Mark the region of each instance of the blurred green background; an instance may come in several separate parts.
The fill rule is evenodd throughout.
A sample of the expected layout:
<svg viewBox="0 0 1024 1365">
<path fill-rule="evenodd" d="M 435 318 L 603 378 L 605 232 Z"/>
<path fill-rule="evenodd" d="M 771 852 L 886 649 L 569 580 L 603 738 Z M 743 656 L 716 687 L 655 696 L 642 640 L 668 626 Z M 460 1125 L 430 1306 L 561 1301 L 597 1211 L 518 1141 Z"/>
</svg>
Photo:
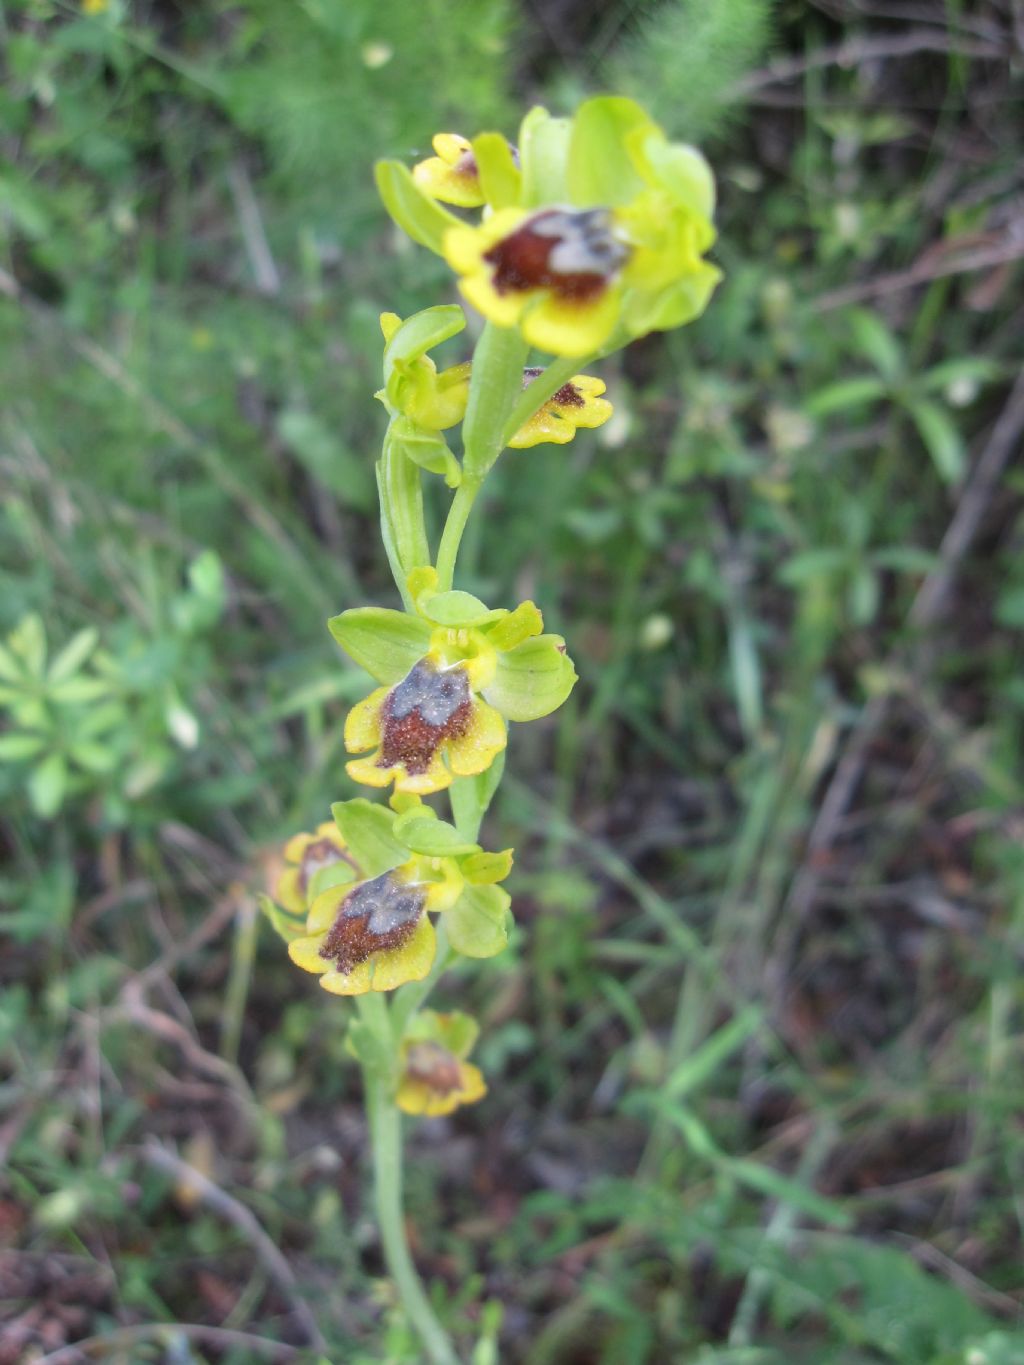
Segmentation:
<svg viewBox="0 0 1024 1365">
<path fill-rule="evenodd" d="M 374 157 L 423 155 L 435 130 L 513 129 L 530 102 L 565 112 L 595 89 L 638 94 L 674 135 L 701 143 L 719 174 L 722 287 L 698 325 L 640 343 L 602 367 L 617 414 L 603 431 L 504 457 L 465 555 L 461 586 L 503 604 L 531 595 L 570 644 L 582 681 L 552 721 L 517 729 L 487 842 L 516 846 L 514 947 L 445 978 L 437 1001 L 478 1012 L 490 1095 L 479 1107 L 411 1129 L 409 1236 L 442 1315 L 473 1365 L 813 1365 L 1020 1365 L 1024 1206 L 1022 634 L 1024 619 L 1021 16 L 1007 0 L 660 0 L 235 0 L 8 0 L 0 6 L 0 342 L 4 398 L 0 420 L 0 886 L 5 944 L 0 963 L 0 1362 L 418 1362 L 386 1281 L 364 1190 L 365 1138 L 357 1072 L 343 1050 L 347 1008 L 294 969 L 253 911 L 283 839 L 348 794 L 341 725 L 366 683 L 329 640 L 325 617 L 360 602 L 396 604 L 375 527 L 372 467 L 381 434 L 378 316 L 455 298 L 446 267 L 393 232 L 371 189 Z"/>
</svg>

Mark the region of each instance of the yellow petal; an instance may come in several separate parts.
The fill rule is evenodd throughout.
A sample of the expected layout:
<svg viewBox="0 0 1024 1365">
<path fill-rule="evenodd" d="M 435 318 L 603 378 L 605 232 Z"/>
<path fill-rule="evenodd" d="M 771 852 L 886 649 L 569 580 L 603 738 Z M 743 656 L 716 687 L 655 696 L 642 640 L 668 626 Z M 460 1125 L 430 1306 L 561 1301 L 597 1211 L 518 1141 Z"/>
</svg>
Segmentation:
<svg viewBox="0 0 1024 1365">
<path fill-rule="evenodd" d="M 595 298 L 582 302 L 566 301 L 547 291 L 533 303 L 523 317 L 521 328 L 524 338 L 533 345 L 554 355 L 581 356 L 599 350 L 614 330 L 620 311 L 621 289 L 614 285 Z"/>
<path fill-rule="evenodd" d="M 459 207 L 472 208 L 481 206 L 485 202 L 478 175 L 473 172 L 460 172 L 442 158 L 433 156 L 414 166 L 412 174 L 415 182 L 425 193 L 433 198 Z"/>
<path fill-rule="evenodd" d="M 310 906 L 306 924 L 307 931 L 311 934 L 326 934 L 333 925 L 343 902 L 359 883 L 350 884 L 329 888 L 314 898 Z"/>
<path fill-rule="evenodd" d="M 283 855 L 287 862 L 297 864 L 301 862 L 302 856 L 309 844 L 314 841 L 314 836 L 308 833 L 299 833 L 290 838 L 284 846 Z"/>
<path fill-rule="evenodd" d="M 452 775 L 443 761 L 444 740 L 434 754 L 426 770 L 422 773 L 408 774 L 403 767 L 397 766 L 390 771 L 395 774 L 395 790 L 399 792 L 420 795 L 425 795 L 447 789 L 451 785 Z"/>
<path fill-rule="evenodd" d="M 424 1115 L 432 1096 L 430 1088 L 422 1081 L 404 1075 L 398 1087 L 395 1098 L 396 1105 L 404 1112 L 414 1116 Z"/>
<path fill-rule="evenodd" d="M 331 964 L 319 955 L 325 936 L 321 933 L 294 939 L 288 946 L 288 952 L 291 960 L 305 971 L 317 974 L 327 973 Z"/>
<path fill-rule="evenodd" d="M 281 907 L 293 914 L 303 914 L 306 909 L 306 900 L 301 887 L 301 870 L 297 867 L 289 867 L 282 874 L 277 883 L 275 890 L 275 899 Z"/>
<path fill-rule="evenodd" d="M 388 768 L 379 766 L 376 762 L 376 755 L 352 760 L 346 763 L 346 771 L 353 780 L 376 788 L 382 788 L 388 786 L 394 777 L 402 772 L 401 768 L 394 766 Z"/>
<path fill-rule="evenodd" d="M 491 282 L 490 270 L 465 276 L 459 283 L 460 291 L 469 303 L 486 318 L 501 327 L 512 327 L 518 322 L 527 299 L 534 295 L 522 293 L 499 294 Z"/>
<path fill-rule="evenodd" d="M 505 722 L 499 712 L 485 702 L 475 699 L 469 727 L 463 737 L 448 742 L 446 749 L 447 762 L 454 776 L 469 776 L 486 771 L 496 755 L 506 747 L 507 737 Z"/>
<path fill-rule="evenodd" d="M 546 404 L 537 411 L 509 441 L 510 448 L 525 449 L 541 443 L 565 444 L 572 440 L 575 433 L 575 427 L 572 422 L 564 419 L 553 404 Z"/>
<path fill-rule="evenodd" d="M 390 689 L 386 687 L 379 687 L 352 708 L 346 720 L 344 730 L 344 739 L 346 747 L 350 752 L 360 752 L 373 748 L 381 743 L 381 709 Z"/>
<path fill-rule="evenodd" d="M 470 141 L 459 134 L 447 133 L 442 132 L 434 135 L 432 139 L 432 146 L 438 157 L 450 165 L 455 165 L 465 153 L 470 153 L 472 149 Z"/>
</svg>

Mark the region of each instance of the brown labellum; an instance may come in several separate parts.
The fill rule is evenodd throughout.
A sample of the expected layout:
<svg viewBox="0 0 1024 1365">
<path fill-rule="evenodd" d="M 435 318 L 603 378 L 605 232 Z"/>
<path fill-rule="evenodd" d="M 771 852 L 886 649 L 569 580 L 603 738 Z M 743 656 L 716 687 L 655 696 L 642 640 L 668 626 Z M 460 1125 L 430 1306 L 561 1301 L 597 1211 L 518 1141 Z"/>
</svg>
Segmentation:
<svg viewBox="0 0 1024 1365">
<path fill-rule="evenodd" d="M 381 708 L 382 744 L 378 767 L 387 768 L 401 764 L 410 775 L 421 774 L 427 770 L 442 741 L 460 738 L 466 733 L 471 719 L 472 700 L 467 673 L 461 666 L 440 670 L 425 659 L 417 663 L 407 676 L 390 691 Z"/>
<path fill-rule="evenodd" d="M 349 891 L 340 902 L 339 911 L 319 951 L 322 958 L 335 964 L 339 971 L 349 973 L 375 953 L 398 948 L 410 938 L 423 912 L 426 895 L 421 887 L 403 882 L 390 872 L 363 883 Z"/>
</svg>

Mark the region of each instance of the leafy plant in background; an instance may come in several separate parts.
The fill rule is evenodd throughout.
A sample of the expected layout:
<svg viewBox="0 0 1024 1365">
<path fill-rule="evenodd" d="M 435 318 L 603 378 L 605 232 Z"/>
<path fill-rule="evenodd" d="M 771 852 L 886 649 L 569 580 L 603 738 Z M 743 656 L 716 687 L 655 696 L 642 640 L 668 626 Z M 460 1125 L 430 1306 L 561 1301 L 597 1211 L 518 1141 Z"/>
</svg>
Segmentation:
<svg viewBox="0 0 1024 1365">
<path fill-rule="evenodd" d="M 0 710 L 8 724 L 0 738 L 0 764 L 11 765 L 9 773 L 23 788 L 33 812 L 48 820 L 57 814 L 67 799 L 100 795 L 109 822 L 124 823 L 129 806 L 166 778 L 177 752 L 195 750 L 200 738 L 200 723 L 182 693 L 201 674 L 202 640 L 218 622 L 224 605 L 223 573 L 217 555 L 207 551 L 188 567 L 188 588 L 171 602 L 160 634 L 145 636 L 135 622 L 124 622 L 106 648 L 96 627 L 83 628 L 50 658 L 44 624 L 37 614 L 26 615 L 0 648 Z"/>
<path fill-rule="evenodd" d="M 505 448 L 570 440 L 578 427 L 600 425 L 612 414 L 600 381 L 578 371 L 648 332 L 676 328 L 703 313 L 720 274 L 703 256 L 713 242 L 714 185 L 710 169 L 694 148 L 672 143 L 636 103 L 604 96 L 584 103 L 570 120 L 534 108 L 522 122 L 516 148 L 498 133 L 435 136 L 435 152 L 410 171 L 400 162 L 380 163 L 376 181 L 397 225 L 452 266 L 464 295 L 488 320 L 471 359 L 439 371 L 429 352 L 465 328 L 461 307 L 440 305 L 404 319 L 384 313 L 383 403 L 391 416 L 377 470 L 383 542 L 404 610 L 354 607 L 329 623 L 337 642 L 379 685 L 350 712 L 345 728 L 349 776 L 373 788 L 394 787 L 388 806 L 357 798 L 333 806 L 334 823 L 295 837 L 285 849 L 286 870 L 263 908 L 299 966 L 317 975 L 324 990 L 358 1001 L 348 1045 L 363 1069 L 374 1156 L 376 1201 L 385 1253 L 407 1313 L 435 1365 L 452 1365 L 456 1353 L 417 1278 L 403 1232 L 400 1112 L 441 1113 L 483 1097 L 486 1083 L 467 1057 L 478 1030 L 468 1016 L 422 1010 L 429 992 L 453 959 L 493 957 L 509 939 L 511 850 L 487 853 L 478 842 L 480 826 L 502 775 L 508 725 L 548 716 L 567 698 L 577 678 L 562 637 L 546 633 L 534 602 L 497 610 L 453 585 L 464 531 L 488 475 Z M 429 543 L 423 511 L 423 475 L 439 476 L 454 493 L 435 552 Z M 447 790 L 453 819 L 447 822 L 422 798 Z M 487 211 L 476 224 L 456 216 L 444 204 Z M 451 450 L 446 433 L 462 423 L 462 460 Z M 553 358 L 528 366 L 531 345 Z"/>
</svg>

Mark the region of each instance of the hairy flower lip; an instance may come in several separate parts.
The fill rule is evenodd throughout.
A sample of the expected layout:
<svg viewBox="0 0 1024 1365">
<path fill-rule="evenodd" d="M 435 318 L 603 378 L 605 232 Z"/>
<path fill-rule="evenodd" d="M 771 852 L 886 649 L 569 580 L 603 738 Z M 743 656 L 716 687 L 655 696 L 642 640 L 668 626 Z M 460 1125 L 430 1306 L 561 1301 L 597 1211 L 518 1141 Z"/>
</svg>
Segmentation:
<svg viewBox="0 0 1024 1365">
<path fill-rule="evenodd" d="M 319 951 L 319 956 L 347 975 L 376 953 L 397 949 L 407 942 L 423 913 L 427 902 L 426 890 L 414 883 L 402 882 L 390 872 L 356 885 L 341 901 L 334 922 L 328 930 Z"/>
<path fill-rule="evenodd" d="M 492 286 L 499 295 L 531 292 L 546 288 L 562 299 L 585 302 L 600 294 L 617 275 L 629 257 L 630 248 L 614 234 L 611 213 L 605 209 L 576 210 L 556 207 L 542 210 L 532 215 L 482 254 L 482 259 L 492 267 Z"/>
<path fill-rule="evenodd" d="M 442 741 L 463 738 L 471 724 L 472 700 L 468 676 L 462 665 L 436 667 L 423 659 L 389 693 L 381 709 L 382 743 L 377 766 L 386 769 L 401 763 L 409 775 L 425 774 Z"/>
</svg>

